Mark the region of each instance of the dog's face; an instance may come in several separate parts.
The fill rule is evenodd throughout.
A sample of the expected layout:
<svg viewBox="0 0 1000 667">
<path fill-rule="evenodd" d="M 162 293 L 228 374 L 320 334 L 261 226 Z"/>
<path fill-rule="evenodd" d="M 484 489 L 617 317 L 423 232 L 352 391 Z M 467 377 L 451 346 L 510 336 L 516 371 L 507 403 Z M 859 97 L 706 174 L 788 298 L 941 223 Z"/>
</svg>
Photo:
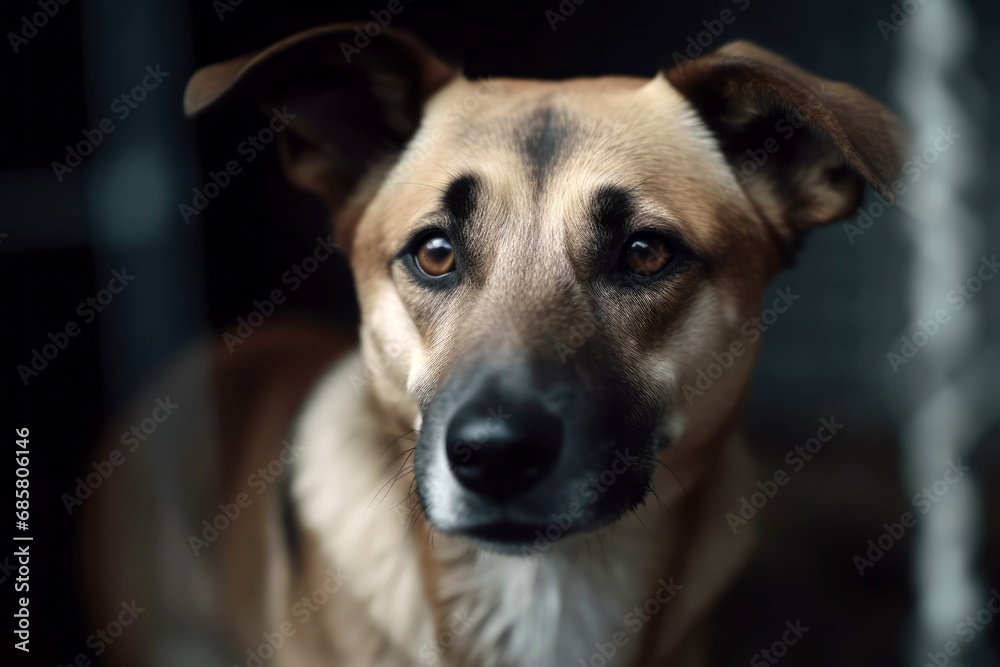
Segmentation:
<svg viewBox="0 0 1000 667">
<path fill-rule="evenodd" d="M 490 542 L 529 542 L 558 515 L 574 517 L 565 534 L 611 522 L 644 500 L 659 451 L 682 433 L 687 403 L 677 401 L 682 382 L 729 344 L 726 334 L 750 316 L 777 253 L 762 221 L 754 217 L 738 189 L 728 167 L 691 107 L 663 78 L 599 80 L 546 84 L 453 82 L 429 105 L 421 128 L 358 224 L 352 251 L 365 315 L 365 336 L 375 357 L 399 345 L 398 373 L 423 416 L 415 458 L 416 481 L 425 512 L 438 529 L 462 532 Z M 735 379 L 746 370 L 730 369 Z M 748 368 L 752 352 L 740 363 Z"/>
<path fill-rule="evenodd" d="M 406 38 L 385 34 L 352 64 L 335 46 L 348 28 L 334 26 L 293 38 L 253 57 L 220 65 L 189 88 L 189 110 L 197 110 L 234 89 L 246 88 L 265 106 L 284 103 L 298 119 L 282 150 L 292 181 L 323 196 L 334 209 L 336 234 L 349 251 L 363 314 L 362 338 L 379 400 L 421 430 L 413 461 L 418 495 L 429 521 L 441 531 L 463 534 L 493 548 L 509 550 L 534 541 L 538 530 L 557 520 L 564 536 L 613 522 L 645 500 L 661 450 L 668 447 L 705 448 L 728 429 L 750 373 L 760 336 L 746 333 L 768 283 L 804 230 L 853 212 L 861 191 L 860 174 L 886 194 L 898 160 L 895 118 L 850 87 L 821 81 L 750 45 L 738 45 L 649 79 L 607 78 L 550 83 L 506 80 L 467 81 Z M 725 368 L 706 391 L 696 377 L 713 364 Z"/>
</svg>

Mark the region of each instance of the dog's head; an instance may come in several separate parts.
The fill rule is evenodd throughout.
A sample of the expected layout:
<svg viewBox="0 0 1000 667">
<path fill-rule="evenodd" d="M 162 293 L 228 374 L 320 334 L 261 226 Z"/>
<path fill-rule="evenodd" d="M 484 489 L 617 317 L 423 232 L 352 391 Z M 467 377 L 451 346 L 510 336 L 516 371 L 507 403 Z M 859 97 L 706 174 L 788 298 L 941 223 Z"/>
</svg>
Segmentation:
<svg viewBox="0 0 1000 667">
<path fill-rule="evenodd" d="M 424 510 L 433 526 L 496 546 L 525 543 L 555 515 L 573 517 L 563 534 L 602 527 L 643 501 L 662 449 L 706 447 L 730 428 L 761 338 L 754 323 L 768 280 L 785 264 L 805 230 L 852 214 L 868 181 L 890 202 L 901 155 L 902 128 L 891 112 L 850 86 L 821 80 L 748 43 L 736 43 L 647 79 L 615 77 L 562 81 L 468 80 L 407 37 L 388 31 L 364 41 L 355 26 L 341 24 L 299 34 L 261 52 L 200 70 L 188 86 L 185 109 L 193 114 L 228 96 L 243 96 L 292 120 L 280 143 L 282 159 L 292 182 L 324 198 L 333 212 L 334 233 L 352 262 L 363 316 L 362 341 L 379 401 L 421 429 L 415 456 L 416 483 Z"/>
</svg>

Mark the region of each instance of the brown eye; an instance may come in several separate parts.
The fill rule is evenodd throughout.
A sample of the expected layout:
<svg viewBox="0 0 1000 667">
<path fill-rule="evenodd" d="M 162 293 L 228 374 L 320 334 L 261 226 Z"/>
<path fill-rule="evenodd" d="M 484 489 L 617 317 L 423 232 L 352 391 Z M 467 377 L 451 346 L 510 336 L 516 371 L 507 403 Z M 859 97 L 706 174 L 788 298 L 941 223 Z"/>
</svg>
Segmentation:
<svg viewBox="0 0 1000 667">
<path fill-rule="evenodd" d="M 624 259 L 627 269 L 634 274 L 647 277 L 655 274 L 662 270 L 669 262 L 672 256 L 668 243 L 662 238 L 649 235 L 640 235 L 632 238 L 626 243 Z"/>
<path fill-rule="evenodd" d="M 454 253 L 450 241 L 442 234 L 433 234 L 422 241 L 415 253 L 416 262 L 422 271 L 429 276 L 438 277 L 454 271 Z"/>
</svg>

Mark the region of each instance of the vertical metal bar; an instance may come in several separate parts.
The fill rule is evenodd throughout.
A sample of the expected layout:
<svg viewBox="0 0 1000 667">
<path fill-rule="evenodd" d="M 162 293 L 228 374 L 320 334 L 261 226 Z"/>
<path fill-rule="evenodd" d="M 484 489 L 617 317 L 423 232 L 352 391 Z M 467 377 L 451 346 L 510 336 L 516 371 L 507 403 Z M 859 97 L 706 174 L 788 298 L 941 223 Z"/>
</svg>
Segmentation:
<svg viewBox="0 0 1000 667">
<path fill-rule="evenodd" d="M 175 363 L 182 346 L 204 327 L 204 294 L 201 240 L 196 230 L 184 226 L 177 210 L 196 169 L 190 126 L 181 115 L 181 101 L 190 62 L 188 4 L 168 1 L 84 0 L 81 5 L 89 127 L 96 127 L 106 118 L 114 127 L 88 159 L 86 167 L 88 220 L 99 263 L 136 276 L 128 294 L 101 318 L 105 384 L 110 405 L 117 408 L 158 371 Z M 140 517 L 153 532 L 154 548 L 143 565 L 154 582 L 157 626 L 153 632 L 152 665 L 206 665 L 226 662 L 213 652 L 213 613 L 204 563 L 198 562 L 186 548 L 190 519 L 184 516 L 194 473 L 212 470 L 216 457 L 212 446 L 194 449 L 176 441 L 172 446 L 150 448 L 157 459 L 156 475 L 147 482 L 157 505 L 153 515 Z M 168 380 L 176 392 L 203 401 L 201 406 L 187 406 L 196 415 L 190 432 L 200 435 L 199 444 L 211 446 L 209 355 L 202 355 Z"/>
<path fill-rule="evenodd" d="M 980 303 L 971 298 L 958 309 L 948 295 L 958 285 L 966 283 L 979 266 L 981 232 L 967 197 L 970 177 L 982 162 L 978 129 L 953 86 L 955 73 L 967 68 L 975 31 L 964 0 L 946 0 L 921 5 L 898 35 L 900 65 L 895 82 L 896 93 L 914 129 L 912 171 L 903 178 L 910 188 L 905 197 L 911 217 L 903 224 L 914 250 L 909 283 L 909 336 L 926 342 L 906 364 L 898 367 L 891 384 L 900 398 L 903 480 L 914 498 L 943 478 L 950 463 L 969 463 L 975 442 L 988 424 L 977 393 L 985 358 L 977 347 L 976 326 L 982 316 Z M 982 605 L 989 594 L 973 567 L 983 525 L 973 474 L 966 474 L 924 512 L 915 510 L 914 581 L 917 603 L 910 629 L 909 664 L 920 667 L 928 662 L 928 654 L 942 654 L 949 641 L 962 645 L 962 652 L 948 659 L 950 665 L 977 665 L 986 648 L 968 647 L 955 631 L 958 624 Z M 921 327 L 943 311 L 948 321 Z M 942 135 L 957 136 L 950 144 Z"/>
</svg>

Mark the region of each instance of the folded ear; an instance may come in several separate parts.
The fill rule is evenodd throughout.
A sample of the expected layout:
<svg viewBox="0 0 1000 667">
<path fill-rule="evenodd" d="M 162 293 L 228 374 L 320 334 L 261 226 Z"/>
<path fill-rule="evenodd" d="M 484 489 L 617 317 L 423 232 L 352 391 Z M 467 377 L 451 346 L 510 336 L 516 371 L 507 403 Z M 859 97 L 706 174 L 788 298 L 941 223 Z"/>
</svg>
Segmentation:
<svg viewBox="0 0 1000 667">
<path fill-rule="evenodd" d="M 291 36 L 259 52 L 203 68 L 193 75 L 185 91 L 184 110 L 191 117 L 230 98 L 253 102 L 291 130 L 278 132 L 282 162 L 292 183 L 320 196 L 336 212 L 375 166 L 394 160 L 419 126 L 425 102 L 458 73 L 435 57 L 413 38 L 388 29 L 369 39 L 360 24 L 336 24 L 317 28 Z M 367 40 L 363 49 L 356 46 L 358 34 Z"/>
<path fill-rule="evenodd" d="M 849 215 L 859 206 L 865 180 L 887 200 L 895 205 L 903 187 L 896 180 L 903 163 L 907 132 L 899 118 L 879 103 L 849 85 L 823 80 L 752 44 L 740 40 L 698 59 L 678 65 L 666 72 L 666 77 L 694 106 L 716 136 L 739 181 L 752 200 L 790 242 L 802 231 Z"/>
</svg>

